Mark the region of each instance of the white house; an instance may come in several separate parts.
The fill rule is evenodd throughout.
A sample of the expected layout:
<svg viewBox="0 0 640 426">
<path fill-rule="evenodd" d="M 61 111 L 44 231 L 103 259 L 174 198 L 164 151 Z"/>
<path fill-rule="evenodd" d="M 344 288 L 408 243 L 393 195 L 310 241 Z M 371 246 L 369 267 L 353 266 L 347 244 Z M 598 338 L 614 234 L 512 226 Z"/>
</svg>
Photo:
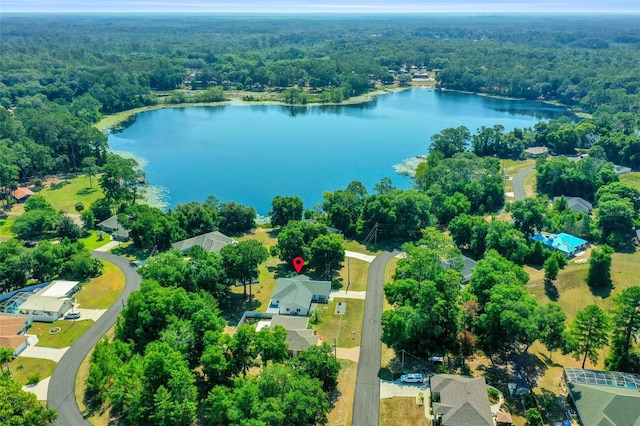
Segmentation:
<svg viewBox="0 0 640 426">
<path fill-rule="evenodd" d="M 311 303 L 328 303 L 331 287 L 331 282 L 327 281 L 315 281 L 304 275 L 300 275 L 294 278 L 281 278 L 277 280 L 276 286 L 272 294 L 268 312 L 278 313 L 281 315 L 298 315 L 307 316 L 311 307 Z"/>
</svg>

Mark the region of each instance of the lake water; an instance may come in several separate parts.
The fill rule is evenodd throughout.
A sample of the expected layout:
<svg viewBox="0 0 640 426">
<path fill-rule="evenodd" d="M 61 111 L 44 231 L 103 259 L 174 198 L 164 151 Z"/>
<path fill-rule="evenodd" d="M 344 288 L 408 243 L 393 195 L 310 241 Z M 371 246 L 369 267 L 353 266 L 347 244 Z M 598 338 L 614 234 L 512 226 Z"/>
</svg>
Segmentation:
<svg viewBox="0 0 640 426">
<path fill-rule="evenodd" d="M 452 92 L 442 93 L 424 88 L 378 96 L 373 102 L 355 106 L 325 107 L 289 107 L 274 105 L 170 108 L 140 113 L 123 132 L 109 134 L 110 149 L 131 153 L 143 161 L 147 179 L 154 188 L 160 188 L 166 207 L 194 200 L 203 201 L 212 194 L 222 201 L 233 200 L 254 207 L 261 216 L 268 213 L 274 195 L 299 195 L 308 209 L 322 201 L 322 192 L 343 189 L 353 180 L 361 181 L 370 192 L 382 177 L 391 177 L 395 185 L 401 188 L 411 187 L 410 179 L 396 174 L 393 166 L 417 155 L 427 153 L 431 135 L 449 127 L 464 125 L 474 134 L 479 127 L 501 124 L 508 130 L 533 126 L 536 122 L 569 114 L 565 110 L 540 103 L 502 100 Z"/>
</svg>

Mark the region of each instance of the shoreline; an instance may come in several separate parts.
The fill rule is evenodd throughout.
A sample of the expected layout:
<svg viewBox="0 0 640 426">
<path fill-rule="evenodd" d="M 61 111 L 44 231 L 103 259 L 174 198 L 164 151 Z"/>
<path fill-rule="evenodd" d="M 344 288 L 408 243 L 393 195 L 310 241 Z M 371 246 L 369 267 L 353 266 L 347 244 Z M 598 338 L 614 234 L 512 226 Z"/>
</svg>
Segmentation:
<svg viewBox="0 0 640 426">
<path fill-rule="evenodd" d="M 422 88 L 419 86 L 413 87 L 390 87 L 378 88 L 370 92 L 350 98 L 340 103 L 320 103 L 296 104 L 289 104 L 282 101 L 266 99 L 264 100 L 245 100 L 244 97 L 255 95 L 255 92 L 231 91 L 225 93 L 229 99 L 224 101 L 214 102 L 185 103 L 177 104 L 159 104 L 146 106 L 124 111 L 103 117 L 101 120 L 94 124 L 97 129 L 106 134 L 116 129 L 124 122 L 136 115 L 142 112 L 151 111 L 168 108 L 182 108 L 206 106 L 220 106 L 231 105 L 244 106 L 267 105 L 274 105 L 292 107 L 312 107 L 335 106 L 344 106 L 364 104 L 372 101 L 379 96 L 400 92 L 416 88 Z"/>
</svg>

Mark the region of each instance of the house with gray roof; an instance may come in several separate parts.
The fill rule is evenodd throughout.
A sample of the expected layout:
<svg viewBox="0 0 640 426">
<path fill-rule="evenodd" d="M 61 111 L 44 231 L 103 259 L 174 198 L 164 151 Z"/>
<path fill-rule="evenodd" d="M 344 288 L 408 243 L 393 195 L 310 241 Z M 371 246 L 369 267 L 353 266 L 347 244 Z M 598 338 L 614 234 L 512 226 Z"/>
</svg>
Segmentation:
<svg viewBox="0 0 640 426">
<path fill-rule="evenodd" d="M 601 371 L 566 367 L 564 371 L 564 379 L 569 390 L 570 396 L 582 425 L 587 426 L 618 426 L 622 425 L 635 426 L 640 426 L 640 375 L 636 374 L 611 371 Z"/>
<path fill-rule="evenodd" d="M 592 212 L 593 207 L 591 203 L 584 199 L 580 197 L 569 197 L 565 195 L 553 198 L 554 203 L 562 198 L 566 200 L 570 210 L 583 213 L 590 215 Z"/>
<path fill-rule="evenodd" d="M 208 252 L 215 252 L 219 254 L 223 247 L 228 245 L 238 243 L 233 239 L 217 231 L 207 233 L 187 239 L 176 242 L 172 244 L 172 248 L 185 252 L 195 246 L 199 246 Z"/>
<path fill-rule="evenodd" d="M 328 303 L 331 287 L 331 281 L 315 281 L 304 275 L 300 275 L 293 278 L 279 278 L 277 282 L 271 297 L 270 305 L 267 312 L 277 313 L 281 315 L 298 315 L 307 316 L 311 307 L 312 303 Z"/>
<path fill-rule="evenodd" d="M 531 158 L 536 158 L 547 154 L 549 151 L 547 147 L 535 146 L 534 147 L 530 147 L 524 150 L 525 154 Z"/>
<path fill-rule="evenodd" d="M 432 406 L 434 418 L 434 426 L 494 426 L 486 384 L 484 377 L 472 377 L 448 374 L 434 375 L 430 380 L 431 392 L 433 399 Z"/>
<path fill-rule="evenodd" d="M 304 316 L 274 315 L 269 323 L 269 327 L 281 326 L 286 330 L 287 334 L 285 342 L 287 343 L 289 355 L 295 356 L 299 353 L 311 347 L 319 344 L 320 340 L 318 336 L 313 329 L 308 328 L 309 317 Z"/>
<path fill-rule="evenodd" d="M 101 222 L 97 225 L 102 231 L 111 234 L 113 239 L 116 241 L 125 241 L 129 239 L 129 231 L 123 227 L 121 223 L 117 219 L 117 215 L 114 215 Z"/>
<path fill-rule="evenodd" d="M 465 256 L 461 256 L 461 265 L 458 265 L 459 262 L 457 260 L 453 262 L 449 261 L 440 261 L 441 266 L 446 270 L 452 268 L 457 269 L 461 266 L 462 269 L 460 271 L 463 276 L 462 284 L 466 284 L 470 281 L 473 269 L 477 262 L 474 260 Z M 452 267 L 452 262 L 454 264 Z"/>
</svg>

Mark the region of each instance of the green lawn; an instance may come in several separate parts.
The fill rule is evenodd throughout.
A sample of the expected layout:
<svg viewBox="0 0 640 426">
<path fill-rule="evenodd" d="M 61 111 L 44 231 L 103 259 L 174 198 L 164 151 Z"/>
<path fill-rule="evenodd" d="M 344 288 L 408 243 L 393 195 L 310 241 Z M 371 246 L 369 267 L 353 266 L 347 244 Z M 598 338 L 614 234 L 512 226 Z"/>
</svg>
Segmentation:
<svg viewBox="0 0 640 426">
<path fill-rule="evenodd" d="M 13 225 L 14 219 L 0 219 L 0 240 L 6 240 L 12 238 L 14 235 L 11 229 Z"/>
<path fill-rule="evenodd" d="M 343 263 L 343 267 L 339 272 L 339 278 L 342 284 L 341 290 L 364 291 L 366 288 L 368 275 L 369 263 L 365 261 L 351 258 L 352 259 L 346 259 Z"/>
<path fill-rule="evenodd" d="M 21 384 L 26 385 L 29 377 L 35 373 L 40 373 L 40 381 L 51 376 L 57 364 L 56 362 L 50 360 L 24 357 L 18 357 L 9 363 L 13 378 Z"/>
<path fill-rule="evenodd" d="M 34 322 L 28 333 L 37 335 L 39 339 L 37 346 L 43 347 L 60 348 L 68 347 L 72 345 L 94 324 L 94 320 L 80 320 L 75 322 L 66 320 L 59 320 L 53 323 L 38 323 Z M 60 327 L 61 331 L 56 334 L 49 334 L 49 330 L 54 327 Z"/>
<path fill-rule="evenodd" d="M 84 284 L 79 292 L 75 296 L 80 308 L 91 309 L 107 309 L 118 299 L 124 288 L 125 282 L 125 278 L 123 272 L 116 266 L 109 262 L 103 261 L 104 268 L 102 275 Z"/>
<path fill-rule="evenodd" d="M 93 230 L 95 231 L 91 231 L 89 236 L 78 240 L 81 241 L 87 249 L 87 250 L 92 251 L 110 242 L 108 234 L 104 233 L 101 241 L 98 236 L 101 231 L 97 231 Z"/>
<path fill-rule="evenodd" d="M 620 181 L 629 184 L 640 190 L 640 172 L 630 172 L 632 173 L 628 173 L 621 175 L 620 176 Z"/>
<path fill-rule="evenodd" d="M 103 193 L 98 183 L 98 176 L 92 176 L 92 187 L 90 187 L 89 176 L 82 175 L 65 181 L 61 180 L 53 185 L 60 188 L 52 189 L 52 183 L 48 183 L 45 188 L 39 192 L 45 199 L 51 203 L 55 210 L 61 210 L 67 213 L 77 214 L 75 207 L 76 203 L 82 202 L 87 209 L 95 200 L 103 197 Z"/>
<path fill-rule="evenodd" d="M 317 304 L 320 311 L 320 323 L 312 326 L 322 338 L 325 341 L 332 344 L 335 338 L 337 338 L 337 346 L 347 348 L 356 347 L 360 345 L 360 341 L 364 310 L 364 300 L 334 298 L 334 300 L 327 304 Z M 334 315 L 335 307 L 338 302 L 347 302 L 346 310 L 344 315 Z"/>
</svg>

